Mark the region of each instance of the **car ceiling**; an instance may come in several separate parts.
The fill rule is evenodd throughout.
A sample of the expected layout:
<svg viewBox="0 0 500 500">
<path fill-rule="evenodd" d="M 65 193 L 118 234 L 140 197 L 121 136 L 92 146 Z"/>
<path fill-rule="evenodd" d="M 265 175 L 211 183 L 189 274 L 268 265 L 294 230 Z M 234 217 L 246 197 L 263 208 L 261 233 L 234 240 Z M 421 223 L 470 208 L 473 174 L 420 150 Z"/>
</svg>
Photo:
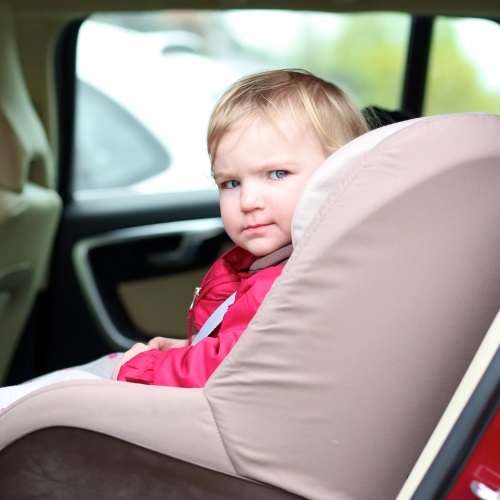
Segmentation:
<svg viewBox="0 0 500 500">
<path fill-rule="evenodd" d="M 84 0 L 78 1 L 44 0 L 2 0 L 18 14 L 50 17 L 51 14 L 66 15 L 84 14 L 88 12 L 108 11 L 179 9 L 187 8 L 194 9 L 270 9 L 320 10 L 342 12 L 365 11 L 403 11 L 421 15 L 430 14 L 467 15 L 494 17 L 500 13 L 500 3 L 496 0 L 407 0 L 403 2 L 399 0 L 310 0 L 306 2 L 299 0 L 200 0 L 171 0 L 167 1 L 157 0 Z"/>
</svg>

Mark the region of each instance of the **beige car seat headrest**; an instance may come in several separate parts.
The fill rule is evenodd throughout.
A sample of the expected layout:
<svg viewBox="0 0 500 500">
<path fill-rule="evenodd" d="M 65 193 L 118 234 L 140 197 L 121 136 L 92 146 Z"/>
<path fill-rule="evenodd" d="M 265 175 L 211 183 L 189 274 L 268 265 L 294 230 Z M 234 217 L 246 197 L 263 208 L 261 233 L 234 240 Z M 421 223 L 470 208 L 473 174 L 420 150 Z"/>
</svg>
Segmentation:
<svg viewBox="0 0 500 500">
<path fill-rule="evenodd" d="M 419 118 L 393 124 L 376 129 L 355 139 L 338 150 L 327 158 L 310 179 L 306 186 L 297 206 L 292 226 L 292 235 L 294 246 L 298 243 L 306 228 L 313 218 L 321 204 L 325 201 L 333 189 L 341 189 L 348 181 L 348 174 L 369 151 L 396 132 L 403 129 L 422 119 Z"/>
</svg>

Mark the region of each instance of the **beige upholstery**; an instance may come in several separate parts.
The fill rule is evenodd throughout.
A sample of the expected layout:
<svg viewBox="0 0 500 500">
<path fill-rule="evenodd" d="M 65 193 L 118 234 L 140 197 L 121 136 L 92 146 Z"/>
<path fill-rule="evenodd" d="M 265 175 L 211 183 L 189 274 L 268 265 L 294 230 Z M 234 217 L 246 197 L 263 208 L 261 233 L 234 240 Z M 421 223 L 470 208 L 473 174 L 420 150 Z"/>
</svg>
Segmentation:
<svg viewBox="0 0 500 500">
<path fill-rule="evenodd" d="M 60 200 L 54 189 L 54 168 L 51 154 L 44 131 L 31 102 L 21 73 L 13 30 L 11 14 L 5 6 L 0 5 L 0 221 L 0 380 L 1 384 L 37 293 L 42 287 L 61 206 Z"/>
<path fill-rule="evenodd" d="M 495 355 L 500 350 L 500 310 L 472 361 L 458 388 L 440 420 L 398 496 L 397 500 L 405 500 L 413 498 L 416 490 L 438 454 L 460 416 L 479 384 L 486 371 L 492 362 Z"/>
<path fill-rule="evenodd" d="M 390 126 L 357 139 L 328 159 L 311 181 L 303 198 L 307 206 L 319 197 L 325 200 L 311 219 L 300 203 L 294 223 L 296 248 L 285 269 L 242 338 L 202 390 L 149 387 L 107 381 L 62 383 L 32 393 L 0 413 L 0 446 L 15 452 L 17 443 L 37 435 L 36 430 L 60 426 L 83 428 L 122 439 L 138 446 L 230 475 L 273 485 L 309 499 L 388 499 L 395 498 L 452 396 L 494 318 L 500 303 L 500 117 L 482 114 L 462 114 L 427 118 Z M 343 170 L 326 194 L 319 195 L 327 173 Z M 30 461 L 22 453 L 15 454 L 20 475 Z M 36 487 L 40 487 L 39 475 L 33 475 Z M 311 221 L 301 223 L 302 214 Z M 15 485 L 11 477 L 2 480 Z"/>
</svg>

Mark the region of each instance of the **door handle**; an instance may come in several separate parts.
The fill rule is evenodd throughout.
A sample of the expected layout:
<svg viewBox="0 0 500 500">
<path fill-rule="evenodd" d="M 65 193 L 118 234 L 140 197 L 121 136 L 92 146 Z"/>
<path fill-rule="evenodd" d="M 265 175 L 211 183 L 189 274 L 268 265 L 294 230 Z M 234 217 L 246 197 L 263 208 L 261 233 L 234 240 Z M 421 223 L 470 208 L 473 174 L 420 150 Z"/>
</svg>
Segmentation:
<svg viewBox="0 0 500 500">
<path fill-rule="evenodd" d="M 181 237 L 181 241 L 176 249 L 163 252 L 157 252 L 147 255 L 146 260 L 148 264 L 156 268 L 161 269 L 170 268 L 174 266 L 184 265 L 188 265 L 195 262 L 201 245 L 208 239 L 218 236 L 224 233 L 224 228 L 222 226 L 207 229 L 205 228 L 196 228 L 182 232 Z"/>
</svg>

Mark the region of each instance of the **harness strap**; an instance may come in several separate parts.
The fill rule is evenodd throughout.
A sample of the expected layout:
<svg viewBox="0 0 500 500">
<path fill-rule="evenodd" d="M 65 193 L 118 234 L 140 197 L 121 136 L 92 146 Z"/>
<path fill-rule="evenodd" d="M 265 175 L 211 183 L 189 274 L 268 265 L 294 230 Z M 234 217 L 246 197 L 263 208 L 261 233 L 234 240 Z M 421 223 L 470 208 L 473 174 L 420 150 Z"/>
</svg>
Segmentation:
<svg viewBox="0 0 500 500">
<path fill-rule="evenodd" d="M 226 299 L 212 314 L 207 320 L 204 324 L 195 338 L 191 344 L 192 347 L 208 336 L 219 326 L 222 321 L 224 316 L 228 309 L 230 305 L 234 303 L 236 296 L 236 291 L 231 296 Z"/>
</svg>

